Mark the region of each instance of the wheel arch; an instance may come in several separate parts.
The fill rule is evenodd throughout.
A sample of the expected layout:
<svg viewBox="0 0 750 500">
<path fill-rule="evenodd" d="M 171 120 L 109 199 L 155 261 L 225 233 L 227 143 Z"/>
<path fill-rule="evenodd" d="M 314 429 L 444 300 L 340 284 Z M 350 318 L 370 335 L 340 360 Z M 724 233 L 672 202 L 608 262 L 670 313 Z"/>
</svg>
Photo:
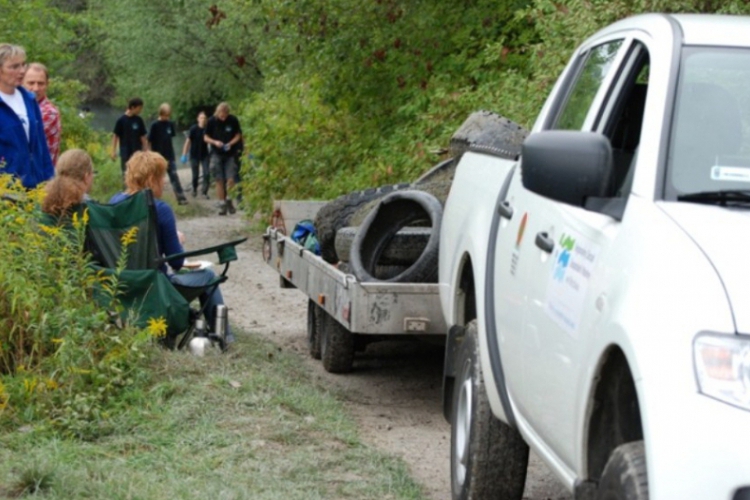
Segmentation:
<svg viewBox="0 0 750 500">
<path fill-rule="evenodd" d="M 471 258 L 468 253 L 464 253 L 460 260 L 454 288 L 455 292 L 451 304 L 453 311 L 454 324 L 450 326 L 446 340 L 443 374 L 443 390 L 442 395 L 443 413 L 447 421 L 450 421 L 452 401 L 456 372 L 455 360 L 459 353 L 465 332 L 466 325 L 471 321 L 477 318 L 477 311 L 476 292 L 473 267 Z"/>
<path fill-rule="evenodd" d="M 589 480 L 596 481 L 600 479 L 606 463 L 612 451 L 620 445 L 629 442 L 643 440 L 643 430 L 639 398 L 630 366 L 624 351 L 617 345 L 613 344 L 606 348 L 602 353 L 590 391 L 585 448 L 587 476 Z"/>
</svg>

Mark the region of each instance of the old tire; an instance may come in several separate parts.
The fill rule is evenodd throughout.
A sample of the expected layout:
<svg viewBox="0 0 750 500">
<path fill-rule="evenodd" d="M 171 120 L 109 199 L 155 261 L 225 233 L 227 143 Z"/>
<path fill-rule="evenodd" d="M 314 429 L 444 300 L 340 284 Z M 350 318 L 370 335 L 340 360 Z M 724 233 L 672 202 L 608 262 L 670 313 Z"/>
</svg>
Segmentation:
<svg viewBox="0 0 750 500">
<path fill-rule="evenodd" d="M 453 500 L 522 499 L 528 463 L 529 448 L 517 432 L 493 416 L 486 393 L 480 362 L 476 320 L 467 325 L 463 342 L 456 364 L 457 368 L 451 415 L 451 474 L 452 496 Z"/>
<path fill-rule="evenodd" d="M 428 227 L 404 227 L 396 233 L 381 255 L 378 264 L 382 266 L 395 265 L 412 265 L 424 251 L 433 230 Z M 351 246 L 360 227 L 344 227 L 337 232 L 335 240 L 337 254 L 342 261 L 350 261 Z"/>
<path fill-rule="evenodd" d="M 375 269 L 375 273 L 374 277 L 379 280 L 384 280 L 395 276 L 401 273 L 407 269 L 407 266 L 401 265 L 378 265 Z M 350 263 L 343 261 L 338 263 L 338 269 L 342 272 L 348 274 L 352 273 Z"/>
<path fill-rule="evenodd" d="M 465 151 L 472 149 L 481 150 L 510 159 L 516 159 L 520 154 L 522 145 L 529 132 L 522 126 L 494 112 L 483 110 L 472 113 L 456 131 L 451 138 L 449 147 L 450 153 L 457 162 Z"/>
<path fill-rule="evenodd" d="M 309 353 L 312 358 L 320 360 L 321 358 L 321 353 L 320 336 L 318 333 L 317 316 L 321 314 L 325 314 L 313 300 L 308 300 L 307 323 L 307 336 Z"/>
<path fill-rule="evenodd" d="M 644 441 L 637 441 L 620 445 L 611 453 L 603 472 L 596 494 L 596 500 L 647 500 L 649 496 Z"/>
<path fill-rule="evenodd" d="M 325 370 L 331 373 L 348 373 L 352 368 L 355 350 L 355 340 L 354 335 L 323 309 L 319 309 L 317 316 L 317 332 L 320 338 L 321 361 Z"/>
<path fill-rule="evenodd" d="M 333 200 L 321 208 L 316 215 L 314 222 L 321 250 L 321 256 L 326 262 L 335 263 L 339 261 L 335 247 L 335 235 L 339 228 L 349 226 L 351 220 L 359 210 L 370 203 L 392 192 L 409 188 L 410 184 L 406 183 L 385 186 L 358 191 L 343 195 Z"/>
<path fill-rule="evenodd" d="M 429 283 L 437 281 L 439 239 L 442 215 L 442 206 L 436 198 L 428 193 L 419 191 L 398 191 L 385 196 L 368 215 L 363 222 L 351 246 L 350 263 L 353 274 L 361 281 L 414 282 L 424 282 Z M 385 249 L 400 230 L 417 221 L 429 221 L 431 228 L 429 239 L 420 256 L 406 269 L 398 275 L 382 280 L 376 279 L 375 270 Z"/>
</svg>

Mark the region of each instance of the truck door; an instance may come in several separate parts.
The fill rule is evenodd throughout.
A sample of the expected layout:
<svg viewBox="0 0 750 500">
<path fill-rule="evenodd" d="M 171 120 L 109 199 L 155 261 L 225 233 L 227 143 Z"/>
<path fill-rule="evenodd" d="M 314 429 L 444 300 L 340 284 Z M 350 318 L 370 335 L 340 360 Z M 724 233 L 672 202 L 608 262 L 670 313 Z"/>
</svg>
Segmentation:
<svg viewBox="0 0 750 500">
<path fill-rule="evenodd" d="M 572 466 L 579 442 L 576 413 L 583 374 L 586 338 L 594 333 L 589 327 L 600 291 L 597 279 L 601 275 L 608 250 L 617 234 L 620 222 L 615 217 L 554 201 L 526 190 L 520 181 L 514 183 L 508 195 L 527 213 L 525 241 L 518 262 L 525 278 L 526 296 L 522 336 L 515 335 L 509 347 L 522 361 L 522 387 L 515 387 L 511 395 L 520 419 L 529 423 L 531 433 L 539 435 L 568 466 Z M 624 206 L 628 193 L 629 175 L 638 146 L 647 86 L 644 81 L 648 65 L 648 54 L 643 45 L 629 38 L 603 40 L 583 54 L 576 76 L 558 94 L 560 98 L 545 128 L 602 132 L 610 139 L 616 164 L 620 165 L 615 181 L 620 187 L 618 194 Z M 523 176 L 523 158 L 519 166 Z"/>
</svg>

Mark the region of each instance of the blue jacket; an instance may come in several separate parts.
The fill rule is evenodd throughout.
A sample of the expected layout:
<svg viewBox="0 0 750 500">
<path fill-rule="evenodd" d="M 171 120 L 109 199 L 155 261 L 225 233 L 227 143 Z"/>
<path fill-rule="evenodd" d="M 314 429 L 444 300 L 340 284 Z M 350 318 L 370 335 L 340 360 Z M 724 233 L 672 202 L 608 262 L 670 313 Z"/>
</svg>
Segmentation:
<svg viewBox="0 0 750 500">
<path fill-rule="evenodd" d="M 35 188 L 38 184 L 53 177 L 54 171 L 44 131 L 40 109 L 33 94 L 25 89 L 18 87 L 23 97 L 30 120 L 28 141 L 21 121 L 15 113 L 4 101 L 0 98 L 0 173 L 8 173 L 20 178 L 24 188 Z"/>
</svg>

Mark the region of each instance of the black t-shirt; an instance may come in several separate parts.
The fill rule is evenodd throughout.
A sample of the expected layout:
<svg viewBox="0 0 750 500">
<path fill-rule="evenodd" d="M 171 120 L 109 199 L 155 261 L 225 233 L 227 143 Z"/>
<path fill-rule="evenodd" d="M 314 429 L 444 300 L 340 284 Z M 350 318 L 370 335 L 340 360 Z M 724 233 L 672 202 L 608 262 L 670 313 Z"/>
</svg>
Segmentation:
<svg viewBox="0 0 750 500">
<path fill-rule="evenodd" d="M 133 153 L 142 149 L 141 137 L 145 136 L 147 132 L 143 119 L 139 116 L 130 116 L 123 114 L 117 121 L 114 128 L 114 134 L 118 136 L 120 143 L 120 155 L 126 161 Z"/>
<path fill-rule="evenodd" d="M 212 139 L 220 141 L 225 144 L 231 141 L 237 134 L 242 132 L 238 120 L 235 116 L 230 114 L 224 121 L 219 120 L 216 116 L 209 118 L 206 128 L 205 134 Z M 236 143 L 229 151 L 224 151 L 214 147 L 212 151 L 224 156 L 234 155 L 237 147 Z"/>
<path fill-rule="evenodd" d="M 166 159 L 169 161 L 175 161 L 175 156 L 172 139 L 175 135 L 175 127 L 173 122 L 168 120 L 158 120 L 152 123 L 148 136 L 148 139 L 151 144 L 152 150 L 161 154 Z"/>
<path fill-rule="evenodd" d="M 205 128 L 202 128 L 195 124 L 189 129 L 188 138 L 190 141 L 190 158 L 200 160 L 206 158 L 208 155 L 208 145 L 204 140 Z"/>
</svg>

